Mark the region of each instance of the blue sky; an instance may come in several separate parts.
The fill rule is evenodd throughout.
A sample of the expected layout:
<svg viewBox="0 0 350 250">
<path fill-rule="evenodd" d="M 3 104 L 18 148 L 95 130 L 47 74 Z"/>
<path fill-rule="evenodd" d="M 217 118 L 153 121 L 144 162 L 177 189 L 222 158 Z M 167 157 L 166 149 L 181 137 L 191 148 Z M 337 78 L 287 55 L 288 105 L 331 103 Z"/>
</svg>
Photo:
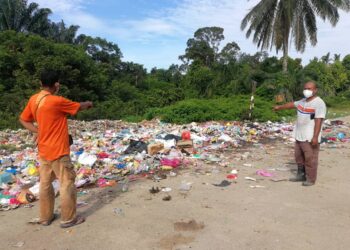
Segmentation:
<svg viewBox="0 0 350 250">
<path fill-rule="evenodd" d="M 186 42 L 198 28 L 209 26 L 218 26 L 224 28 L 225 40 L 222 44 L 232 41 L 237 42 L 243 52 L 252 53 L 259 51 L 251 40 L 245 39 L 245 33 L 240 30 L 240 22 L 249 9 L 256 4 L 258 0 L 136 0 L 35 0 L 42 7 L 49 7 L 53 12 L 52 19 L 58 21 L 62 19 L 68 24 L 78 24 L 81 28 L 78 32 L 93 36 L 99 36 L 118 44 L 123 54 L 123 60 L 143 64 L 148 70 L 153 67 L 168 68 L 172 63 L 179 64 L 178 56 L 184 53 L 186 46 Z M 319 21 L 318 28 L 318 43 L 316 47 L 307 46 L 306 51 L 302 54 L 298 53 L 291 49 L 289 54 L 293 57 L 301 57 L 304 64 L 315 56 L 320 57 L 328 52 L 344 55 L 350 54 L 350 48 L 348 44 L 350 39 L 350 13 L 341 13 L 340 20 L 336 28 L 332 28 L 330 24 Z M 274 51 L 270 51 L 270 55 L 275 55 Z"/>
</svg>

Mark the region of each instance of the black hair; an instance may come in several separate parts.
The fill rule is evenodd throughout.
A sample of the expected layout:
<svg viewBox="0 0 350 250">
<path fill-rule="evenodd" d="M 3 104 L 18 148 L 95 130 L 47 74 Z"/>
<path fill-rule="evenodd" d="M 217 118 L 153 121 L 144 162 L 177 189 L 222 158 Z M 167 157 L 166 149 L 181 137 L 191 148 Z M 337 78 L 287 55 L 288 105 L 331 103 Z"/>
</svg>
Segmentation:
<svg viewBox="0 0 350 250">
<path fill-rule="evenodd" d="M 310 80 L 305 83 L 313 83 L 315 87 L 316 90 L 318 88 L 317 83 L 317 82 L 313 80 Z"/>
<path fill-rule="evenodd" d="M 42 86 L 47 87 L 53 87 L 56 82 L 59 82 L 60 74 L 57 70 L 44 69 L 41 73 L 40 78 L 42 85 Z"/>
</svg>

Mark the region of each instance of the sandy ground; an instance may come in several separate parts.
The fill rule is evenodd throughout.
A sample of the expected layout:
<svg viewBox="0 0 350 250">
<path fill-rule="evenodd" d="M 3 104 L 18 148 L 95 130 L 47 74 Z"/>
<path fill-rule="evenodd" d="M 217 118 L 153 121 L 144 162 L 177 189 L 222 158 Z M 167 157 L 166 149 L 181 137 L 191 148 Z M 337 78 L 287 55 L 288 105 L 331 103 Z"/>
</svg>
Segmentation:
<svg viewBox="0 0 350 250">
<path fill-rule="evenodd" d="M 278 178 L 290 177 L 294 174 L 289 169 L 295 169 L 292 144 L 277 142 L 261 148 L 250 148 L 253 157 L 243 161 L 232 161 L 234 167 L 224 168 L 213 165 L 206 165 L 196 170 L 192 168 L 182 171 L 176 176 L 157 182 L 146 180 L 134 182 L 124 194 L 119 187 L 92 189 L 88 194 L 78 197 L 79 201 L 86 201 L 88 205 L 77 210 L 88 218 L 85 223 L 70 229 L 60 229 L 58 220 L 48 227 L 25 224 L 38 214 L 38 203 L 32 208 L 22 208 L 12 211 L 0 212 L 0 249 L 131 249 L 307 249 L 350 249 L 350 198 L 350 144 L 345 142 L 341 148 L 331 148 L 323 147 L 320 156 L 320 163 L 317 185 L 310 187 L 302 187 L 300 183 L 294 183 L 286 181 L 274 182 L 267 178 L 254 175 L 257 169 L 280 168 L 274 172 Z M 211 184 L 220 183 L 233 168 L 239 169 L 238 179 L 227 187 L 217 187 Z M 171 187 L 171 201 L 163 201 L 165 193 L 150 194 L 149 189 L 153 187 Z M 183 181 L 193 183 L 189 192 L 179 192 L 179 187 Z M 246 176 L 258 178 L 257 182 L 245 180 Z M 252 167 L 242 166 L 246 163 L 252 164 Z M 215 168 L 221 170 L 212 172 Z M 249 186 L 264 186 L 255 188 Z"/>
</svg>

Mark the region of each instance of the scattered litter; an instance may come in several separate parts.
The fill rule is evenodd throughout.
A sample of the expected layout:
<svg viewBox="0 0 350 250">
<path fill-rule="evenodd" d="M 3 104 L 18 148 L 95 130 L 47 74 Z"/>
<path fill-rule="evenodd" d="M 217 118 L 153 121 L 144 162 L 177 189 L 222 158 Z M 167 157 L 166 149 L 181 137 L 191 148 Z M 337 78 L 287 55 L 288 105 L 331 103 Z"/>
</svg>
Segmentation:
<svg viewBox="0 0 350 250">
<path fill-rule="evenodd" d="M 288 178 L 280 177 L 282 178 L 274 178 L 270 179 L 271 181 L 276 182 L 288 181 Z"/>
<path fill-rule="evenodd" d="M 267 170 L 272 171 L 283 171 L 281 172 L 286 171 L 284 172 L 290 171 L 290 168 L 286 167 L 279 167 L 277 168 L 270 168 Z"/>
<path fill-rule="evenodd" d="M 180 191 L 190 191 L 191 187 L 192 187 L 192 183 L 188 182 L 182 182 L 179 188 Z"/>
<path fill-rule="evenodd" d="M 18 247 L 19 248 L 24 246 L 25 242 L 21 241 L 17 242 L 14 246 L 13 244 L 13 247 Z"/>
<path fill-rule="evenodd" d="M 168 195 L 162 198 L 164 199 L 161 200 L 165 201 L 169 201 L 173 198 L 169 195 Z"/>
<path fill-rule="evenodd" d="M 257 179 L 255 178 L 249 177 L 245 177 L 246 180 L 255 181 L 256 183 Z"/>
<path fill-rule="evenodd" d="M 125 216 L 124 212 L 122 208 L 114 208 L 113 211 L 116 215 L 121 216 Z"/>
<path fill-rule="evenodd" d="M 232 180 L 236 180 L 238 178 L 237 174 L 230 174 L 226 176 L 226 178 Z"/>
<path fill-rule="evenodd" d="M 272 177 L 275 176 L 271 173 L 264 170 L 257 170 L 256 173 L 257 175 L 265 177 Z"/>
<path fill-rule="evenodd" d="M 251 185 L 250 188 L 265 188 L 265 186 L 257 185 Z"/>
<path fill-rule="evenodd" d="M 155 194 L 160 192 L 160 190 L 157 186 L 156 188 L 152 187 L 149 191 L 151 194 Z"/>
<path fill-rule="evenodd" d="M 78 201 L 77 204 L 77 208 L 79 208 L 84 207 L 88 205 L 88 203 L 84 201 Z"/>
<path fill-rule="evenodd" d="M 233 183 L 226 180 L 224 180 L 219 184 L 213 184 L 214 186 L 221 187 L 226 187 L 232 184 Z"/>
<path fill-rule="evenodd" d="M 174 227 L 175 231 L 195 231 L 202 230 L 205 226 L 203 222 L 198 223 L 194 220 L 191 220 L 187 222 L 178 222 L 174 223 Z"/>
<path fill-rule="evenodd" d="M 170 192 L 173 190 L 169 187 L 164 187 L 166 188 L 162 188 L 161 191 L 164 192 Z"/>
</svg>

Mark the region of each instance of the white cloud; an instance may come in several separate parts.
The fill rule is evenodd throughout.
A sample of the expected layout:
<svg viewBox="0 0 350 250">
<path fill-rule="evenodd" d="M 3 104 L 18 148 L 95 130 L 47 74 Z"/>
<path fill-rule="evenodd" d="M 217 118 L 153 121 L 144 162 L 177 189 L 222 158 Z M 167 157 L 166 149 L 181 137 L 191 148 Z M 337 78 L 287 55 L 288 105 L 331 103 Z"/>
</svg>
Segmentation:
<svg viewBox="0 0 350 250">
<path fill-rule="evenodd" d="M 41 8 L 50 8 L 53 12 L 54 18 L 59 20 L 63 19 L 67 24 L 72 24 L 82 26 L 80 31 L 95 32 L 99 30 L 103 30 L 107 27 L 105 22 L 96 17 L 92 15 L 87 13 L 85 9 L 85 5 L 90 1 L 76 0 L 34 0 L 33 2 L 38 3 Z"/>
<path fill-rule="evenodd" d="M 167 22 L 166 21 L 153 18 L 147 18 L 141 21 L 128 21 L 125 23 L 129 24 L 132 29 L 141 32 L 158 34 L 159 35 L 168 35 L 173 34 L 173 33 L 176 29 L 174 26 Z"/>
<path fill-rule="evenodd" d="M 35 2 L 39 4 L 41 8 L 50 8 L 50 9 L 55 11 L 56 12 L 70 12 L 74 10 L 78 10 L 83 9 L 83 5 L 84 1 L 82 0 L 35 0 L 29 2 Z"/>
</svg>

